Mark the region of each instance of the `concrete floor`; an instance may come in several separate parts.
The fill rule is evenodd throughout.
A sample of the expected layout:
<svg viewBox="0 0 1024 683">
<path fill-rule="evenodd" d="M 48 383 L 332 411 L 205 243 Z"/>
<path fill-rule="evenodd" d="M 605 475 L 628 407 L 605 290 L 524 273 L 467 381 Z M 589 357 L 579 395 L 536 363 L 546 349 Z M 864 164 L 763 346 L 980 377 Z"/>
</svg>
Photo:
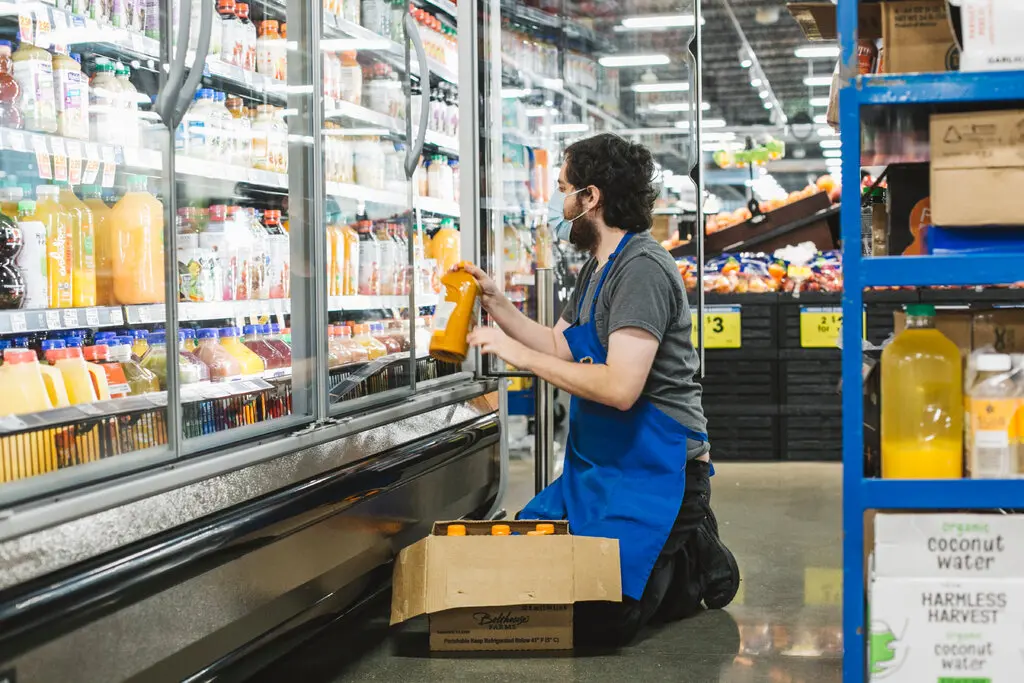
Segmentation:
<svg viewBox="0 0 1024 683">
<path fill-rule="evenodd" d="M 432 655 L 426 651 L 425 619 L 390 631 L 388 627 L 386 603 L 374 607 L 354 632 L 326 634 L 290 658 L 285 668 L 276 667 L 260 680 L 330 681 L 479 682 L 562 680 L 709 683 L 832 683 L 841 681 L 841 470 L 839 465 L 798 463 L 719 464 L 713 483 L 713 506 L 720 521 L 722 537 L 738 558 L 744 581 L 736 601 L 724 611 L 706 612 L 694 618 L 645 632 L 636 644 L 615 652 L 578 652 L 573 655 Z M 513 514 L 532 494 L 532 462 L 514 459 L 506 507 Z"/>
</svg>

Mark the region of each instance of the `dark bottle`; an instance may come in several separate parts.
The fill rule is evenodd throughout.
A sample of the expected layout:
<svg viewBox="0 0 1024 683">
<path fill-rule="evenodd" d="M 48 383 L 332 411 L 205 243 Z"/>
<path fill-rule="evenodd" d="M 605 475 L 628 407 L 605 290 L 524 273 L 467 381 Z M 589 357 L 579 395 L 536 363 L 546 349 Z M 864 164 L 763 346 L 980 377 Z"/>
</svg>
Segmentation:
<svg viewBox="0 0 1024 683">
<path fill-rule="evenodd" d="M 6 40 L 0 40 L 0 126 L 16 129 L 22 129 L 24 125 L 23 115 L 18 104 L 21 93 L 21 87 L 14 77 L 13 62 L 11 52 L 11 42 Z"/>
<path fill-rule="evenodd" d="M 20 309 L 24 304 L 26 293 L 26 286 L 24 276 L 20 268 L 15 265 L 15 259 L 20 255 L 23 246 L 22 231 L 14 221 L 6 215 L 0 214 L 0 309 Z"/>
</svg>

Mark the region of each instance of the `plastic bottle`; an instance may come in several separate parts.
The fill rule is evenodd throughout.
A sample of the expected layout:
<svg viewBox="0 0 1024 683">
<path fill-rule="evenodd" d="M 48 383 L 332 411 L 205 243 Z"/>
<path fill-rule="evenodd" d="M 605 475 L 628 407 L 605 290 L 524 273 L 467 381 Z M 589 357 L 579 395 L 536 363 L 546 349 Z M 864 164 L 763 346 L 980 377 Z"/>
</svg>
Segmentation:
<svg viewBox="0 0 1024 683">
<path fill-rule="evenodd" d="M 152 372 L 143 367 L 137 359 L 133 358 L 131 343 L 124 343 L 123 338 L 115 338 L 108 345 L 108 353 L 110 360 L 117 362 L 121 367 L 129 387 L 129 394 L 133 396 L 156 392 L 160 390 L 159 378 Z"/>
<path fill-rule="evenodd" d="M 72 296 L 72 306 L 77 307 L 88 307 L 97 305 L 97 282 L 95 252 L 95 230 L 92 212 L 72 191 L 70 185 L 65 183 L 61 185 L 59 198 L 62 206 L 70 217 Z"/>
<path fill-rule="evenodd" d="M 351 355 L 339 343 L 339 337 L 336 325 L 328 325 L 327 334 L 328 334 L 327 345 L 328 368 L 336 368 L 351 362 Z"/>
<path fill-rule="evenodd" d="M 257 51 L 256 43 L 257 39 L 257 33 L 256 28 L 250 19 L 249 14 L 250 9 L 248 3 L 236 3 L 236 14 L 239 24 L 239 32 L 243 35 L 242 44 L 242 52 L 240 66 L 244 69 L 250 71 L 256 71 Z"/>
<path fill-rule="evenodd" d="M 365 217 L 358 222 L 356 227 L 359 241 L 359 260 L 358 295 L 377 295 L 381 294 L 380 271 L 380 247 L 373 233 L 373 224 Z"/>
<path fill-rule="evenodd" d="M 236 327 L 226 327 L 219 330 L 221 346 L 239 361 L 243 378 L 261 378 L 266 370 L 265 362 L 258 355 L 241 343 L 240 338 L 240 330 Z"/>
<path fill-rule="evenodd" d="M 120 107 L 122 89 L 122 85 L 115 75 L 115 67 L 111 62 L 100 59 L 95 62 L 93 74 L 89 86 L 89 129 L 94 140 L 101 143 L 119 143 L 122 129 L 122 111 Z"/>
<path fill-rule="evenodd" d="M 232 115 L 226 106 L 226 94 L 215 90 L 213 98 L 213 103 L 210 109 L 210 121 L 213 137 L 208 143 L 208 151 L 216 155 L 216 159 L 222 163 L 230 163 L 233 147 L 233 136 L 236 126 Z"/>
<path fill-rule="evenodd" d="M 383 344 L 387 350 L 387 354 L 399 353 L 401 350 L 401 345 L 399 341 L 386 331 L 385 327 L 383 322 L 374 322 L 370 324 L 370 335 L 375 339 Z"/>
<path fill-rule="evenodd" d="M 195 354 L 209 369 L 211 381 L 217 382 L 241 380 L 242 368 L 240 361 L 219 343 L 219 334 L 217 329 L 205 328 L 197 331 L 198 343 Z"/>
<path fill-rule="evenodd" d="M 274 105 L 257 105 L 257 116 L 252 125 L 252 148 L 251 155 L 253 168 L 270 171 L 277 171 L 279 162 L 278 158 L 279 144 L 277 139 L 278 135 Z"/>
<path fill-rule="evenodd" d="M 0 126 L 13 129 L 20 129 L 24 127 L 24 117 L 21 108 L 21 87 L 15 77 L 14 72 L 14 67 L 11 54 L 12 50 L 11 42 L 6 40 L 0 40 Z"/>
<path fill-rule="evenodd" d="M 374 360 L 388 354 L 388 349 L 383 343 L 373 337 L 370 332 L 370 326 L 366 324 L 355 325 L 355 332 L 354 341 L 360 344 L 367 352 L 368 360 Z"/>
<path fill-rule="evenodd" d="M 163 303 L 164 298 L 164 248 L 163 244 L 164 212 L 162 203 L 148 192 L 147 178 L 143 175 L 134 175 L 127 178 L 127 192 L 113 208 L 108 218 L 111 225 L 112 242 L 114 246 L 111 263 L 114 297 L 119 304 Z"/>
<path fill-rule="evenodd" d="M 357 58 L 357 51 L 342 51 L 340 55 L 340 65 L 338 71 L 338 98 L 343 101 L 349 102 L 356 105 L 362 105 L 362 96 L 363 86 L 362 69 Z"/>
<path fill-rule="evenodd" d="M 986 478 L 1001 479 L 1014 477 L 1017 473 L 1015 447 L 1013 441 L 1016 430 L 1015 418 L 1019 403 L 1019 389 L 1012 373 L 1012 361 L 1009 354 L 989 353 L 977 353 L 972 358 L 976 375 L 966 394 L 965 402 L 967 426 L 966 434 L 967 466 L 972 479 Z"/>
<path fill-rule="evenodd" d="M 47 287 L 50 308 L 66 308 L 72 306 L 72 264 L 71 217 L 59 203 L 59 187 L 50 185 L 37 186 L 37 202 L 34 216 L 46 227 L 47 241 Z"/>
<path fill-rule="evenodd" d="M 287 79 L 284 59 L 286 51 L 283 47 L 284 42 L 279 33 L 279 23 L 274 20 L 266 20 L 259 23 L 258 27 L 257 50 L 257 71 L 267 77 L 282 81 Z"/>
<path fill-rule="evenodd" d="M 60 371 L 70 401 L 72 405 L 95 402 L 100 397 L 94 384 L 93 374 L 84 358 L 80 347 L 56 350 L 53 355 L 53 366 Z M 104 372 L 103 377 L 103 388 L 106 392 L 106 398 L 109 398 L 109 391 L 106 387 Z"/>
<path fill-rule="evenodd" d="M 108 345 L 103 344 L 88 346 L 83 349 L 85 360 L 99 367 L 104 371 L 110 398 L 114 399 L 126 397 L 131 393 L 131 388 L 128 384 L 124 371 L 120 363 L 111 358 Z"/>
<path fill-rule="evenodd" d="M 398 264 L 397 246 L 389 234 L 389 225 L 381 220 L 375 224 L 374 235 L 378 243 L 380 291 L 381 295 L 396 295 L 397 268 Z"/>
<path fill-rule="evenodd" d="M 22 307 L 26 309 L 42 309 L 49 306 L 47 266 L 48 262 L 47 249 L 47 226 L 35 216 L 36 203 L 32 200 L 23 200 L 18 203 L 19 212 L 18 225 L 22 233 L 22 249 L 15 262 L 22 275 L 25 288 L 25 294 Z"/>
<path fill-rule="evenodd" d="M 51 56 L 49 52 L 28 42 L 22 42 L 12 57 L 14 77 L 20 87 L 21 93 L 19 104 L 24 120 L 24 127 L 29 130 L 54 134 L 57 128 L 56 108 L 54 98 L 54 82 Z"/>
<path fill-rule="evenodd" d="M 444 300 L 438 303 L 435 310 L 433 331 L 431 332 L 429 350 L 431 356 L 443 362 L 454 363 L 462 363 L 465 359 L 468 349 L 467 336 L 472 329 L 478 316 L 479 286 L 475 278 L 462 270 L 448 272 L 440 279 L 445 291 Z"/>
<path fill-rule="evenodd" d="M 26 286 L 24 276 L 17 264 L 17 260 L 23 250 L 24 236 L 16 220 L 4 214 L 0 214 L 0 309 L 12 310 L 22 308 L 26 297 Z"/>
<path fill-rule="evenodd" d="M 352 362 L 366 362 L 369 358 L 369 349 L 353 338 L 352 333 L 352 327 L 348 325 L 341 325 L 337 327 L 337 342 L 339 346 L 347 351 Z"/>
<path fill-rule="evenodd" d="M 81 139 L 89 139 L 89 107 L 90 99 L 88 81 L 82 71 L 79 54 L 70 56 L 58 52 L 52 59 L 53 80 L 55 91 L 54 96 L 57 120 L 57 133 L 64 136 Z"/>
<path fill-rule="evenodd" d="M 237 10 L 235 0 L 218 0 L 217 11 L 221 19 L 221 47 L 220 56 L 222 61 L 235 65 L 241 65 L 243 50 L 242 43 L 243 37 L 239 31 L 240 25 L 236 14 Z"/>
<path fill-rule="evenodd" d="M 277 324 L 263 324 L 262 331 L 265 340 L 278 354 L 283 359 L 283 363 L 282 367 L 290 369 L 292 361 L 291 348 L 281 339 L 280 326 Z"/>
<path fill-rule="evenodd" d="M 243 208 L 237 214 L 244 227 L 249 233 L 249 239 L 252 246 L 252 257 L 249 270 L 249 298 L 257 300 L 265 300 L 269 298 L 268 262 L 269 256 L 268 235 L 255 216 L 255 210 L 251 208 Z"/>
<path fill-rule="evenodd" d="M 185 117 L 186 148 L 188 156 L 219 161 L 216 146 L 217 135 L 213 128 L 214 91 L 208 88 L 204 88 L 197 91 L 195 98 Z"/>
<path fill-rule="evenodd" d="M 269 298 L 274 299 L 288 298 L 290 294 L 290 245 L 289 238 L 281 226 L 280 218 L 281 214 L 280 210 L 268 209 L 264 215 L 264 227 L 267 234 L 266 238 L 267 246 L 267 271 L 266 276 Z"/>
<path fill-rule="evenodd" d="M 150 333 L 144 330 L 135 330 L 131 332 L 131 339 L 132 337 L 131 347 L 133 354 L 141 359 L 144 357 L 149 350 L 150 346 L 149 341 Z"/>
<path fill-rule="evenodd" d="M 954 479 L 962 477 L 963 459 L 963 398 L 961 356 L 956 345 L 935 328 L 935 309 L 932 305 L 916 304 L 907 307 L 907 327 L 883 350 L 881 362 L 882 409 L 881 418 L 881 465 L 883 478 L 904 479 Z"/>
<path fill-rule="evenodd" d="M 273 371 L 280 370 L 286 367 L 284 358 L 263 338 L 263 325 L 247 325 L 243 327 L 244 338 L 241 342 L 263 360 L 265 367 L 267 371 Z"/>
<path fill-rule="evenodd" d="M 51 402 L 43 376 L 43 372 L 35 353 L 29 349 L 9 348 L 3 351 L 3 364 L 0 368 L 0 409 L 0 415 L 13 415 L 33 413 L 48 410 L 55 407 Z"/>
<path fill-rule="evenodd" d="M 112 233 L 113 225 L 108 221 L 111 211 L 102 198 L 102 191 L 99 185 L 83 185 L 81 188 L 82 202 L 92 214 L 96 291 L 96 300 L 98 305 L 108 306 L 114 304 L 111 264 L 113 250 Z"/>
<path fill-rule="evenodd" d="M 244 114 L 241 97 L 230 97 L 225 100 L 225 105 L 232 118 L 232 125 L 230 139 L 230 163 L 247 168 L 252 166 L 251 154 L 251 122 Z"/>
<path fill-rule="evenodd" d="M 121 90 L 119 98 L 120 108 L 122 115 L 121 122 L 122 128 L 117 131 L 117 137 L 121 145 L 128 147 L 140 147 L 140 127 L 139 106 L 140 94 L 130 80 L 130 68 L 119 61 L 115 67 L 115 77 L 120 85 Z"/>
<path fill-rule="evenodd" d="M 461 237 L 459 232 L 456 228 L 452 218 L 444 218 L 441 222 L 441 229 L 436 233 L 431 241 L 432 257 L 438 261 L 438 267 L 442 273 L 448 273 L 460 260 L 460 247 Z"/>
</svg>

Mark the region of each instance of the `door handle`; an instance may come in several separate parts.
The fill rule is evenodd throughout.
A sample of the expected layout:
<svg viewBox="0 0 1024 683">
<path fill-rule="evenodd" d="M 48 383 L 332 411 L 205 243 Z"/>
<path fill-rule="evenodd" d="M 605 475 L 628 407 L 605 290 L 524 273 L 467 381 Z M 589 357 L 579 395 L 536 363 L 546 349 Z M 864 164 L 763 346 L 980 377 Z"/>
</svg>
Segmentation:
<svg viewBox="0 0 1024 683">
<path fill-rule="evenodd" d="M 416 134 L 416 140 L 407 150 L 405 162 L 405 170 L 408 178 L 412 178 L 418 165 L 419 158 L 422 153 L 429 118 L 430 92 L 429 66 L 422 38 L 419 34 L 416 22 L 407 11 L 403 18 L 406 34 L 412 43 L 415 50 L 420 69 L 421 104 L 419 115 L 419 128 Z M 411 72 L 409 75 L 411 92 Z"/>
<path fill-rule="evenodd" d="M 182 4 L 179 9 L 178 28 L 178 42 L 168 65 L 168 72 L 164 86 L 158 94 L 154 107 L 156 112 L 167 127 L 172 130 L 178 126 L 177 122 L 173 122 L 175 97 L 179 90 L 184 76 L 191 16 L 191 0 L 182 0 Z"/>
<path fill-rule="evenodd" d="M 206 56 L 208 56 L 212 33 L 212 17 L 214 10 L 213 0 L 200 0 L 201 5 L 200 14 L 200 25 L 194 61 L 188 75 L 177 94 L 177 98 L 174 107 L 174 123 L 173 128 L 177 128 L 191 104 L 203 74 Z M 189 0 L 189 5 L 196 0 Z M 184 12 L 184 6 L 181 11 Z"/>
</svg>

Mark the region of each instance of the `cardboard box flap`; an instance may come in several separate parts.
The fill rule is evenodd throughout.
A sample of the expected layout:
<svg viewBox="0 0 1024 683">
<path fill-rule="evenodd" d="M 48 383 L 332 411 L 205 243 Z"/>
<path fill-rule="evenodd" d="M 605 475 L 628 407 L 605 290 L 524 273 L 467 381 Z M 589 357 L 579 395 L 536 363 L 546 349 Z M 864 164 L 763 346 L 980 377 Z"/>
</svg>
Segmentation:
<svg viewBox="0 0 1024 683">
<path fill-rule="evenodd" d="M 572 537 L 574 542 L 574 601 L 603 601 L 622 602 L 621 576 L 618 540 L 592 537 Z"/>
<path fill-rule="evenodd" d="M 1014 168 L 1024 166 L 1024 110 L 1008 110 L 957 115 L 933 115 L 930 122 L 931 166 L 933 172 L 952 169 L 1001 168 Z"/>
<path fill-rule="evenodd" d="M 837 34 L 836 5 L 831 2 L 795 2 L 787 4 L 787 8 L 798 23 L 808 39 L 813 41 L 836 40 Z M 858 36 L 863 39 L 877 39 L 882 37 L 882 25 L 880 5 L 861 2 L 858 8 Z"/>
<path fill-rule="evenodd" d="M 432 537 L 427 537 L 414 544 L 403 549 L 396 560 L 393 575 L 393 588 L 390 624 L 394 625 L 425 613 L 426 599 L 427 546 Z"/>
</svg>

